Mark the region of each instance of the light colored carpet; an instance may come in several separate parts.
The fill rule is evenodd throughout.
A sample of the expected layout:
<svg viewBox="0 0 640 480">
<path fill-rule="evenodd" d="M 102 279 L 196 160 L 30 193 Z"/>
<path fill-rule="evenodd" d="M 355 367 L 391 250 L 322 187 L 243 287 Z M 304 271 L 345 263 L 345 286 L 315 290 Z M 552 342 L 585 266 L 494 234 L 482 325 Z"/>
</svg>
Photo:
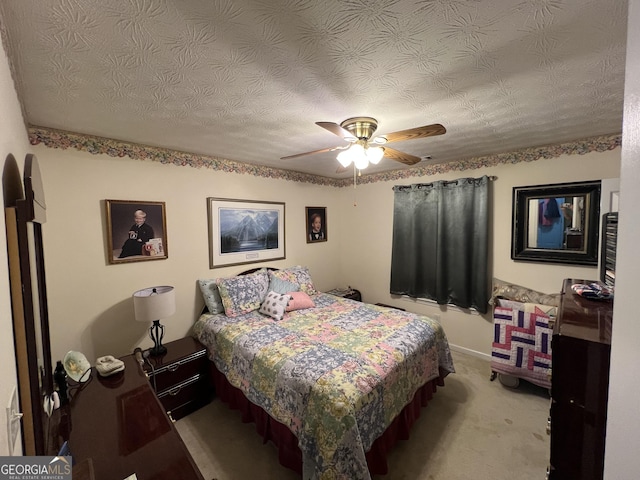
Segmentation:
<svg viewBox="0 0 640 480">
<path fill-rule="evenodd" d="M 388 458 L 389 474 L 382 476 L 375 476 L 375 480 L 498 480 L 504 479 L 537 480 L 544 478 L 549 458 L 549 439 L 545 431 L 549 410 L 548 391 L 522 381 L 517 389 L 510 389 L 500 384 L 498 380 L 490 383 L 490 362 L 454 351 L 454 361 L 457 373 L 449 375 L 430 403 L 422 409 L 420 418 L 413 427 L 410 440 L 398 443 Z M 286 480 L 299 478 L 294 472 L 279 465 L 275 448 L 271 443 L 264 445 L 255 430 L 254 424 L 243 424 L 237 411 L 230 410 L 216 398 L 211 404 L 178 421 L 176 426 L 205 479 L 229 480 L 262 479 Z"/>
</svg>

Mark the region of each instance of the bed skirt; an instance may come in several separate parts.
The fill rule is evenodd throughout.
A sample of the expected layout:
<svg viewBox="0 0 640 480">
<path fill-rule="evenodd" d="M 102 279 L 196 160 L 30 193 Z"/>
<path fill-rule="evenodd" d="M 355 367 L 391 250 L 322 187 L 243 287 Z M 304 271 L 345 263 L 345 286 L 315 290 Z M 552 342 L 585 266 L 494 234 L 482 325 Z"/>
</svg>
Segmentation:
<svg viewBox="0 0 640 480">
<path fill-rule="evenodd" d="M 298 441 L 294 434 L 283 424 L 273 419 L 260 407 L 252 403 L 246 398 L 241 390 L 231 385 L 223 374 L 218 371 L 211 361 L 210 368 L 212 381 L 215 388 L 216 395 L 232 409 L 240 410 L 243 423 L 254 422 L 258 433 L 263 439 L 263 443 L 271 441 L 276 445 L 280 464 L 302 474 L 302 453 L 298 446 Z M 366 458 L 369 469 L 371 475 L 383 475 L 388 473 L 387 455 L 396 443 L 400 440 L 407 440 L 412 426 L 419 417 L 421 408 L 427 405 L 436 391 L 438 386 L 444 386 L 443 376 L 428 382 L 416 392 L 413 399 L 392 422 L 382 435 L 375 440 L 371 448 L 366 454 Z"/>
</svg>

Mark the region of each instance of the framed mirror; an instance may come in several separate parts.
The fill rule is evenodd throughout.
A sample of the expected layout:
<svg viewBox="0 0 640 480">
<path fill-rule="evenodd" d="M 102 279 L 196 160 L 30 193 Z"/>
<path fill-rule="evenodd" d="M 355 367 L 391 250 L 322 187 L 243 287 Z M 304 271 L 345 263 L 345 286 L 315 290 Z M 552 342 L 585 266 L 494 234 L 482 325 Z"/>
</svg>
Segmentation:
<svg viewBox="0 0 640 480">
<path fill-rule="evenodd" d="M 601 181 L 593 181 L 518 187 L 513 187 L 512 228 L 512 237 L 511 258 L 515 260 L 559 263 L 596 266 L 598 262 L 598 248 L 600 197 Z"/>
<path fill-rule="evenodd" d="M 21 198 L 5 199 L 5 219 L 15 345 L 21 412 L 23 454 L 30 456 L 51 454 L 53 436 L 48 435 L 50 419 L 43 408 L 44 400 L 53 393 L 53 375 L 47 302 L 42 225 L 46 220 L 46 209 L 40 171 L 36 157 L 27 153 L 24 165 L 24 193 L 18 184 L 14 188 Z M 10 181 L 20 182 L 13 177 Z"/>
</svg>

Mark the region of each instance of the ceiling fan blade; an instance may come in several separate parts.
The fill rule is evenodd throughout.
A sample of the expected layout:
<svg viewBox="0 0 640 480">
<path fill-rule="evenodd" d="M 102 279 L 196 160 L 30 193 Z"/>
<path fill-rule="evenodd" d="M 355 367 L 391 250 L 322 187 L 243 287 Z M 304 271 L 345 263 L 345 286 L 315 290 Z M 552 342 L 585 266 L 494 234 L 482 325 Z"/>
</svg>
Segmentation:
<svg viewBox="0 0 640 480">
<path fill-rule="evenodd" d="M 357 139 L 353 134 L 339 125 L 335 123 L 331 122 L 316 122 L 316 126 L 317 125 L 340 137 L 349 142 L 356 141 Z"/>
<path fill-rule="evenodd" d="M 431 125 L 423 126 L 382 135 L 382 137 L 387 138 L 387 143 L 391 142 L 422 138 L 439 135 L 446 133 L 445 127 L 440 124 L 433 124 Z"/>
<path fill-rule="evenodd" d="M 338 174 L 342 173 L 350 169 L 350 166 L 345 167 L 341 165 L 339 165 L 336 171 L 337 175 Z"/>
<path fill-rule="evenodd" d="M 283 157 L 281 157 L 281 160 L 287 160 L 297 158 L 303 156 L 320 153 L 332 151 L 339 149 L 341 149 L 341 147 L 330 147 L 322 149 L 301 153 Z"/>
<path fill-rule="evenodd" d="M 384 156 L 385 156 L 391 159 L 407 165 L 413 165 L 421 161 L 421 158 L 416 156 L 399 151 L 385 146 L 384 149 Z"/>
</svg>

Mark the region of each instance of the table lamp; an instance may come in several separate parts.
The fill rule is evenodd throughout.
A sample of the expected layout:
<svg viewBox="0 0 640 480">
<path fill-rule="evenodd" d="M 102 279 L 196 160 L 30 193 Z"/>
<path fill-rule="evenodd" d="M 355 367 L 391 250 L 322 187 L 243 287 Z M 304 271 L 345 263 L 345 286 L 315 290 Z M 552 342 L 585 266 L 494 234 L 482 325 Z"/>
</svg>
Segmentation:
<svg viewBox="0 0 640 480">
<path fill-rule="evenodd" d="M 162 344 L 162 339 L 164 335 L 164 326 L 160 324 L 160 318 L 165 318 L 174 314 L 176 310 L 175 303 L 175 291 L 173 286 L 155 286 L 136 291 L 133 295 L 135 320 L 142 322 L 147 322 L 152 321 L 153 323 L 149 330 L 150 336 L 155 345 L 150 350 L 151 355 L 156 356 L 165 354 L 167 350 Z"/>
</svg>

